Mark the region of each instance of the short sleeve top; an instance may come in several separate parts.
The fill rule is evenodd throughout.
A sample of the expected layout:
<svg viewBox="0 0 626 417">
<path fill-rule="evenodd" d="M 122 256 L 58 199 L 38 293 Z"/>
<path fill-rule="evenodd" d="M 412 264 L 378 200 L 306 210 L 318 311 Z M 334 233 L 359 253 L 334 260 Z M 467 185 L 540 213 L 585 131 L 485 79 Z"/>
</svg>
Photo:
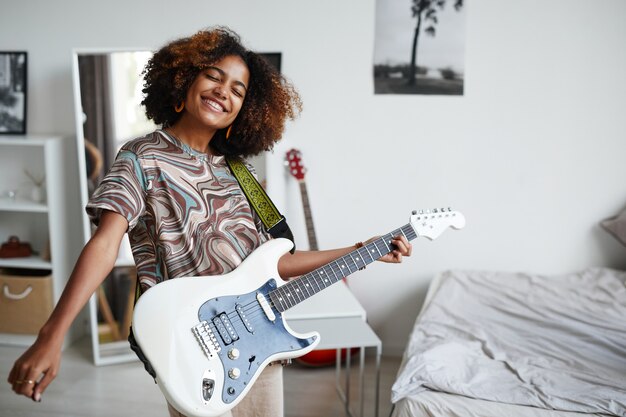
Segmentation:
<svg viewBox="0 0 626 417">
<path fill-rule="evenodd" d="M 142 291 L 166 279 L 187 276 L 223 275 L 233 270 L 262 243 L 270 239 L 257 215 L 252 210 L 236 179 L 232 174 L 223 156 L 209 155 L 196 151 L 164 131 L 158 130 L 143 137 L 127 142 L 120 150 L 113 165 L 88 202 L 86 210 L 92 222 L 97 225 L 103 210 L 109 210 L 124 216 L 129 224 L 128 233 Z"/>
</svg>

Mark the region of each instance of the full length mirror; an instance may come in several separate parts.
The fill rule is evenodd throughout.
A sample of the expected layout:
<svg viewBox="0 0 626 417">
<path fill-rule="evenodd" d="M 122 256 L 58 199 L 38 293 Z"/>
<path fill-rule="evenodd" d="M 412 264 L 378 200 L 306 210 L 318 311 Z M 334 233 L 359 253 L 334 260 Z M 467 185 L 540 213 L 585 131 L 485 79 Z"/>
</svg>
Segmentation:
<svg viewBox="0 0 626 417">
<path fill-rule="evenodd" d="M 154 130 L 156 126 L 145 117 L 141 104 L 143 79 L 142 70 L 153 53 L 146 50 L 119 50 L 115 51 L 75 51 L 73 72 L 76 119 L 76 132 L 81 178 L 81 203 L 84 208 L 91 195 L 112 164 L 119 149 L 126 141 Z M 136 279 L 134 263 L 126 236 L 122 243 L 115 266 L 107 278 L 92 297 L 89 304 L 93 358 L 97 365 L 131 360 L 135 358 L 129 347 L 127 340 L 132 312 Z M 83 222 L 85 243 L 89 240 L 94 230 L 83 209 Z"/>
</svg>

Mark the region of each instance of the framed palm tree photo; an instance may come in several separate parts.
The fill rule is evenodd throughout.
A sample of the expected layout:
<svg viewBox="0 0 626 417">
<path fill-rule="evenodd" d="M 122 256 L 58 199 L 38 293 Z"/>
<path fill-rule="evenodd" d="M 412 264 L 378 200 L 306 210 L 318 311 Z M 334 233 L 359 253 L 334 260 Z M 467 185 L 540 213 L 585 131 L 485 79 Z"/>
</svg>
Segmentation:
<svg viewBox="0 0 626 417">
<path fill-rule="evenodd" d="M 465 20 L 467 0 L 377 0 L 374 58 L 374 94 L 412 94 L 460 96 L 464 95 L 465 67 Z"/>
<path fill-rule="evenodd" d="M 0 134 L 26 134 L 27 84 L 27 52 L 23 51 L 0 51 Z"/>
</svg>

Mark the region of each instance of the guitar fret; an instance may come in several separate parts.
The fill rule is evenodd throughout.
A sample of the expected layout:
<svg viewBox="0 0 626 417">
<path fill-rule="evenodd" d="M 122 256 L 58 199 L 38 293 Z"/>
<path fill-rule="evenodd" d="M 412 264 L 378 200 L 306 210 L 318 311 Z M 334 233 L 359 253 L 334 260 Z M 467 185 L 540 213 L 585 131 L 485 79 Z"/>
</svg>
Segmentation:
<svg viewBox="0 0 626 417">
<path fill-rule="evenodd" d="M 294 306 L 296 303 L 293 296 L 291 290 L 290 292 L 288 288 L 282 288 L 284 293 L 285 293 L 287 302 L 290 304 L 290 308 Z"/>
<path fill-rule="evenodd" d="M 319 273 L 318 271 L 318 275 L 315 281 L 318 287 L 318 291 L 320 291 L 323 289 L 320 284 L 321 280 L 323 279 L 322 277 L 325 273 L 325 272 L 323 268 Z"/>
<path fill-rule="evenodd" d="M 340 265 L 338 262 L 338 266 L 341 268 L 339 270 L 341 274 L 342 278 L 344 278 L 352 273 L 350 270 L 348 263 L 346 262 L 346 258 L 345 256 L 339 259 L 342 261 Z M 346 275 L 345 271 L 346 267 L 348 269 L 348 273 Z"/>
<path fill-rule="evenodd" d="M 290 308 L 294 306 L 292 305 L 290 305 L 290 300 L 291 301 L 287 295 L 287 294 L 284 288 L 282 287 L 280 287 L 279 289 L 280 295 L 281 293 L 280 297 L 282 300 L 287 306 L 287 308 Z"/>
<path fill-rule="evenodd" d="M 390 236 L 390 234 L 388 235 L 385 235 L 382 239 L 381 237 L 382 244 L 383 242 L 387 250 L 387 254 L 389 252 L 391 252 L 392 248 L 391 249 L 391 245 L 390 241 L 389 243 L 387 242 L 388 236 Z"/>
<path fill-rule="evenodd" d="M 330 265 L 330 269 L 333 274 L 335 277 L 336 281 L 337 281 L 341 278 L 338 278 L 334 270 L 333 266 L 332 264 L 336 261 L 334 261 L 329 264 Z"/>
<path fill-rule="evenodd" d="M 368 250 L 367 247 L 363 247 L 358 249 L 359 254 L 360 254 L 364 261 L 365 261 L 364 256 L 364 254 L 367 254 L 369 256 L 370 260 L 368 263 L 374 262 L 375 260 L 371 255 Z"/>
<path fill-rule="evenodd" d="M 302 295 L 297 281 L 294 281 L 290 282 L 286 285 L 290 285 L 294 287 L 292 292 L 298 300 L 298 303 L 302 301 L 303 301 Z"/>
<path fill-rule="evenodd" d="M 329 282 L 333 283 L 337 282 L 343 278 L 344 276 L 342 273 L 342 269 L 337 259 L 331 263 L 331 267 L 333 271 L 335 278 L 330 280 Z"/>
<path fill-rule="evenodd" d="M 371 249 L 371 253 L 374 253 L 378 252 L 379 257 L 381 257 L 383 256 L 378 247 L 376 241 L 367 245 L 368 249 L 372 247 L 376 249 L 376 251 L 373 250 L 375 249 Z M 373 256 L 372 258 L 374 259 Z"/>
<path fill-rule="evenodd" d="M 307 235 L 309 243 L 309 250 L 318 250 L 318 247 L 316 239 L 310 207 L 307 189 L 306 184 L 303 179 L 299 181 L 301 196 L 307 231 Z"/>
<path fill-rule="evenodd" d="M 343 260 L 343 258 L 339 258 L 341 259 L 335 261 L 337 268 L 338 271 L 340 276 L 341 277 L 336 280 L 338 281 L 341 279 L 345 278 L 348 274 L 344 273 L 346 272 L 345 269 L 346 269 L 345 262 L 339 263 L 339 260 Z"/>
<path fill-rule="evenodd" d="M 354 268 L 355 272 L 361 269 L 362 267 L 363 266 L 359 264 L 363 263 L 358 253 L 353 256 L 354 251 L 353 253 L 352 251 L 349 255 L 351 261 Z"/>
<path fill-rule="evenodd" d="M 305 286 L 303 281 L 299 280 L 295 281 L 298 283 L 300 291 L 300 294 L 303 300 L 306 300 L 310 295 L 307 290 Z"/>
<path fill-rule="evenodd" d="M 404 230 L 405 228 L 408 233 L 405 234 L 408 240 L 412 240 L 418 237 L 415 231 L 411 225 L 409 224 L 406 225 L 403 228 Z"/>
<path fill-rule="evenodd" d="M 278 307 L 277 302 L 280 304 L 281 309 L 279 310 L 284 311 L 288 309 L 286 305 L 280 292 L 281 291 L 276 291 L 276 300 L 273 300 L 275 306 Z"/>
<path fill-rule="evenodd" d="M 299 298 L 301 298 L 300 301 L 304 301 L 308 296 L 305 291 L 304 284 L 299 280 L 295 280 L 293 281 L 292 281 L 296 287 L 297 295 L 298 293 Z"/>
<path fill-rule="evenodd" d="M 350 252 L 348 255 L 354 266 L 355 270 L 355 272 L 359 269 L 358 265 L 355 260 L 353 256 L 352 256 Z M 351 272 L 352 274 L 352 271 Z"/>
<path fill-rule="evenodd" d="M 306 280 L 304 286 L 306 289 L 308 297 L 312 295 L 310 291 L 311 290 L 312 290 L 310 281 L 312 277 L 311 278 L 310 274 L 306 274 L 302 279 Z M 312 293 L 315 294 L 315 292 Z"/>
</svg>

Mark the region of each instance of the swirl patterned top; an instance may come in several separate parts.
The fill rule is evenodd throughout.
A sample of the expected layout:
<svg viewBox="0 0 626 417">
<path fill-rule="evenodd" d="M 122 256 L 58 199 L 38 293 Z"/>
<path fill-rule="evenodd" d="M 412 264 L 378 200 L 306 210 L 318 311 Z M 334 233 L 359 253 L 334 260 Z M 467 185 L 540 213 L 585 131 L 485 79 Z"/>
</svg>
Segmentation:
<svg viewBox="0 0 626 417">
<path fill-rule="evenodd" d="M 232 271 L 255 249 L 270 238 L 257 215 L 252 211 L 242 190 L 226 164 L 225 157 L 209 155 L 196 151 L 164 131 L 158 130 L 143 137 L 127 142 L 120 150 L 113 165 L 92 196 L 86 208 L 91 221 L 97 225 L 103 209 L 113 211 L 125 217 L 129 225 L 128 233 L 142 291 L 166 279 L 185 276 L 221 275 Z"/>
</svg>

